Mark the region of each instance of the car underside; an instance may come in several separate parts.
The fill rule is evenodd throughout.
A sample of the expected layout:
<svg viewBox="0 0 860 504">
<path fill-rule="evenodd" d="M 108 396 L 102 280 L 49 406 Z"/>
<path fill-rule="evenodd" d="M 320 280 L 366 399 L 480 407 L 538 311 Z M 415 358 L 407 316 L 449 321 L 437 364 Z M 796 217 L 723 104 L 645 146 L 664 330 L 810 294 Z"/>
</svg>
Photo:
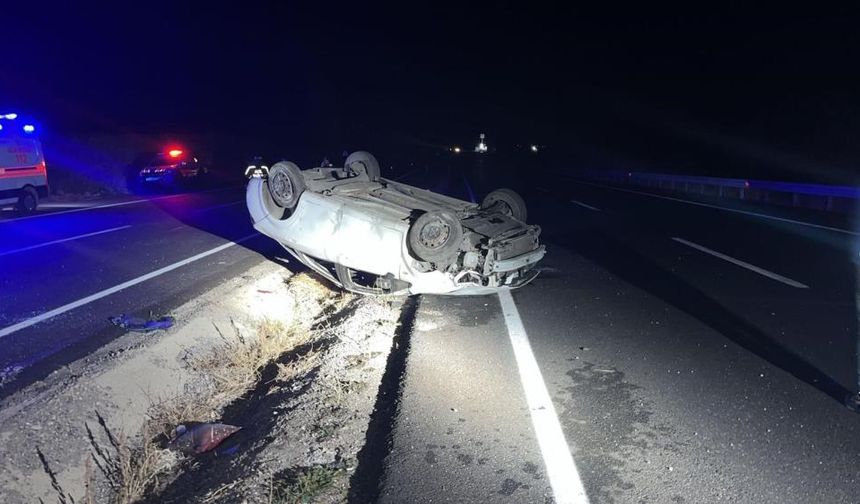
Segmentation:
<svg viewBox="0 0 860 504">
<path fill-rule="evenodd" d="M 382 178 L 375 158 L 367 152 L 356 152 L 349 156 L 343 168 L 325 167 L 301 170 L 292 162 L 275 163 L 266 173 L 258 172 L 251 177 L 247 189 L 247 203 L 256 229 L 279 242 L 290 254 L 308 267 L 344 289 L 363 294 L 485 294 L 522 286 L 538 276 L 536 264 L 546 253 L 539 241 L 540 227 L 525 224 L 526 208 L 521 198 L 509 189 L 494 190 L 479 205 Z"/>
</svg>

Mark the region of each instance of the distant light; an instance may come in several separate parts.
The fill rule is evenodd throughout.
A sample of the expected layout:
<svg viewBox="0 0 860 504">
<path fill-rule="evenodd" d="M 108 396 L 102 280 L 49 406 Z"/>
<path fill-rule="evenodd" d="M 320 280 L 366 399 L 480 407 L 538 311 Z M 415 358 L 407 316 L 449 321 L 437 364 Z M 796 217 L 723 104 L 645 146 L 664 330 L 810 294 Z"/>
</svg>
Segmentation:
<svg viewBox="0 0 860 504">
<path fill-rule="evenodd" d="M 458 146 L 456 146 L 452 149 L 454 153 L 459 153 L 461 152 L 461 148 Z"/>
<path fill-rule="evenodd" d="M 538 146 L 533 144 L 530 146 L 530 150 L 533 152 L 538 152 Z"/>
<path fill-rule="evenodd" d="M 2 118 L 10 120 L 13 120 L 17 118 L 17 114 L 15 113 L 10 113 L 2 116 Z"/>
<path fill-rule="evenodd" d="M 480 153 L 485 153 L 488 151 L 488 147 L 486 143 L 485 142 L 485 134 L 480 132 L 479 137 L 479 142 L 475 148 L 475 152 Z"/>
<path fill-rule="evenodd" d="M 35 131 L 35 127 L 31 124 L 27 124 L 23 126 L 23 131 L 26 133 L 31 133 Z"/>
<path fill-rule="evenodd" d="M 4 129 L 2 128 L 2 124 L 0 124 L 0 130 Z"/>
<path fill-rule="evenodd" d="M 172 149 L 168 151 L 168 155 L 173 158 L 177 158 L 183 154 L 183 151 L 179 149 Z"/>
</svg>

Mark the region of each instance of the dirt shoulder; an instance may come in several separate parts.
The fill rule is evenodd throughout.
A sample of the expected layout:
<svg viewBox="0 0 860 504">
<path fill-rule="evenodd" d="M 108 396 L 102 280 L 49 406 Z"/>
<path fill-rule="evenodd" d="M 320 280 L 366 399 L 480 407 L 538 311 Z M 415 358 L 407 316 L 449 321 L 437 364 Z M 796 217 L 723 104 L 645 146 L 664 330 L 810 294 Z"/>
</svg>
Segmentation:
<svg viewBox="0 0 860 504">
<path fill-rule="evenodd" d="M 332 291 L 316 280 L 267 263 L 227 282 L 172 312 L 177 324 L 163 332 L 126 334 L 93 354 L 58 371 L 0 403 L 0 433 L 4 454 L 0 469 L 0 502 L 60 501 L 60 494 L 77 502 L 255 502 L 344 502 L 357 454 L 362 447 L 403 302 L 355 297 Z M 212 421 L 242 427 L 217 449 L 196 455 L 181 451 L 172 440 L 175 424 L 195 425 Z"/>
</svg>

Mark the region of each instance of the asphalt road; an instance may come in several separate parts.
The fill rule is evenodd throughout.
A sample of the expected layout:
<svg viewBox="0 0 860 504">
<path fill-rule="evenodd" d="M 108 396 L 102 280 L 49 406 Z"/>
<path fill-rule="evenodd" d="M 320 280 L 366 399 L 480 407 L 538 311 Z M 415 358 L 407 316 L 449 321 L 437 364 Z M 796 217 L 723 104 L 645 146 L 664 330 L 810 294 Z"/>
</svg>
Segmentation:
<svg viewBox="0 0 860 504">
<path fill-rule="evenodd" d="M 118 199 L 106 202 L 92 202 L 86 205 L 50 205 L 47 211 L 22 219 L 6 212 L 0 219 L 0 322 L 0 397 L 4 397 L 83 356 L 124 332 L 109 322 L 108 317 L 125 313 L 137 316 L 162 315 L 205 290 L 238 275 L 265 258 L 280 255 L 274 242 L 254 234 L 244 203 L 244 188 L 238 187 L 195 193 Z"/>
<path fill-rule="evenodd" d="M 467 298 L 423 297 L 400 348 L 403 374 L 393 377 L 396 398 L 390 423 L 373 421 L 373 428 L 383 428 L 377 501 L 383 502 L 583 502 L 578 489 L 592 502 L 859 502 L 860 416 L 841 405 L 845 394 L 856 390 L 856 234 L 847 219 L 774 208 L 736 207 L 744 213 L 585 184 L 559 184 L 527 196 L 532 221 L 542 225 L 548 250 L 541 277 L 506 300 L 496 296 Z M 161 314 L 263 260 L 283 255 L 272 240 L 252 234 L 241 187 L 200 193 L 112 201 L 105 207 L 61 209 L 24 219 L 0 215 L 0 399 L 101 346 L 123 332 L 106 320 L 114 314 Z"/>
<path fill-rule="evenodd" d="M 860 501 L 860 415 L 842 406 L 843 395 L 856 389 L 855 235 L 847 220 L 778 208 L 734 206 L 753 215 L 585 184 L 559 185 L 528 196 L 532 221 L 542 225 L 548 249 L 541 278 L 512 294 L 552 407 L 528 401 L 535 388 L 513 354 L 511 326 L 497 296 L 470 299 L 424 298 L 417 313 L 379 491 L 382 502 L 586 502 L 568 490 L 554 493 L 548 473 L 559 461 L 551 443 L 540 444 L 534 417 L 552 408 L 575 464 L 560 480 L 578 479 L 590 503 L 650 502 L 853 503 Z"/>
</svg>

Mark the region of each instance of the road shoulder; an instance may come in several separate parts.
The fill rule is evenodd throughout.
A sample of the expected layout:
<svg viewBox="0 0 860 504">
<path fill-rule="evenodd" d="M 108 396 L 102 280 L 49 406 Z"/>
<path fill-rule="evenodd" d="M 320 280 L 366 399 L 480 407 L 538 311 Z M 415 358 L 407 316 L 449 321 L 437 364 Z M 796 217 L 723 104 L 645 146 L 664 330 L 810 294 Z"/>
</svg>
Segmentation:
<svg viewBox="0 0 860 504">
<path fill-rule="evenodd" d="M 315 281 L 308 296 L 298 294 L 288 271 L 273 263 L 264 263 L 222 284 L 171 312 L 178 324 L 164 333 L 129 333 L 9 397 L 0 404 L 0 433 L 7 455 L 0 467 L 0 500 L 8 503 L 57 500 L 48 469 L 55 474 L 56 482 L 76 500 L 83 500 L 87 481 L 93 481 L 101 497 L 110 496 L 109 484 L 88 461 L 96 450 L 87 428 L 104 447 L 109 445 L 98 423 L 101 416 L 114 435 L 135 447 L 147 441 L 145 431 L 157 403 L 178 411 L 197 400 L 213 407 L 208 411 L 199 407 L 180 420 L 223 422 L 243 427 L 232 439 L 237 451 L 197 456 L 175 454 L 163 460 L 165 466 L 145 497 L 154 502 L 233 502 L 240 495 L 252 502 L 266 502 L 272 493 L 289 494 L 302 478 L 325 476 L 325 484 L 315 490 L 335 501 L 346 494 L 349 474 L 355 467 L 355 455 L 363 444 L 368 420 L 391 343 L 398 312 L 398 303 L 335 294 Z M 309 336 L 273 361 L 251 370 L 250 381 L 239 397 L 226 401 L 208 401 L 220 389 L 209 386 L 236 364 L 225 350 L 245 344 L 239 342 L 263 321 Z M 168 441 L 164 435 L 155 448 L 160 457 Z M 37 449 L 44 455 L 46 466 L 39 459 Z M 201 367 L 208 359 L 215 367 Z"/>
</svg>

